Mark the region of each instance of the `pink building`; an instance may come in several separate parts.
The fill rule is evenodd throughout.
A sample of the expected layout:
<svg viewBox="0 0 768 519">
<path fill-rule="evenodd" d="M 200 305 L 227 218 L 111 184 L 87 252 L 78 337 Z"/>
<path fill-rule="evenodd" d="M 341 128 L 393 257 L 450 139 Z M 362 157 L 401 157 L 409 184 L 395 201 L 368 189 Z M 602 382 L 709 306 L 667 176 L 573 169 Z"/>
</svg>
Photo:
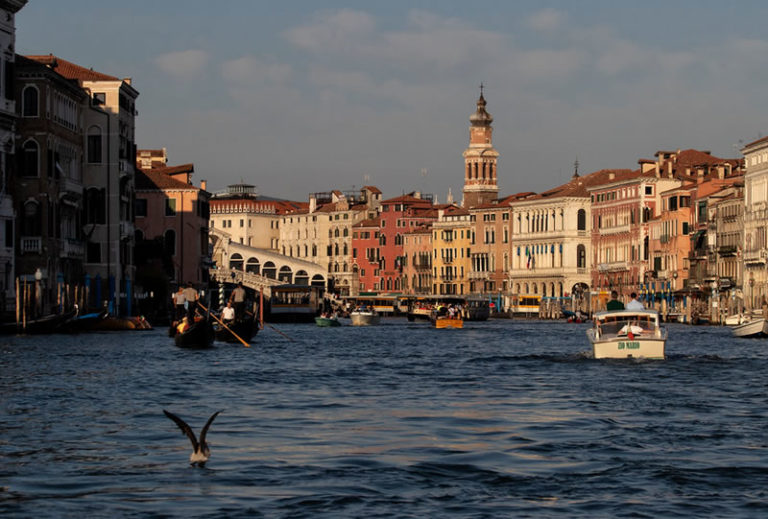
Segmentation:
<svg viewBox="0 0 768 519">
<path fill-rule="evenodd" d="M 191 164 L 172 167 L 160 167 L 149 170 L 138 170 L 136 177 L 136 216 L 137 268 L 142 270 L 146 279 L 161 274 L 177 284 L 189 282 L 198 285 L 208 281 L 208 269 L 210 265 L 208 230 L 210 194 L 205 190 L 207 184 L 203 180 L 200 187 L 195 187 L 190 180 L 195 167 Z M 140 275 L 137 283 L 142 284 Z"/>
</svg>

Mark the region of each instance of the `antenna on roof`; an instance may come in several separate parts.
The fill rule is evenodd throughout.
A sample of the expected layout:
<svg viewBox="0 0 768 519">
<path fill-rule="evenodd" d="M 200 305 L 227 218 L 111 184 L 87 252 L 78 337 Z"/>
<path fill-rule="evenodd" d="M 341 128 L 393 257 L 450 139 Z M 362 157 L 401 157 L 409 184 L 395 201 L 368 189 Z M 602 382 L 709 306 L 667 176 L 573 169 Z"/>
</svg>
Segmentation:
<svg viewBox="0 0 768 519">
<path fill-rule="evenodd" d="M 574 171 L 573 178 L 577 178 L 579 177 L 578 170 L 579 162 L 577 157 L 574 163 Z"/>
</svg>

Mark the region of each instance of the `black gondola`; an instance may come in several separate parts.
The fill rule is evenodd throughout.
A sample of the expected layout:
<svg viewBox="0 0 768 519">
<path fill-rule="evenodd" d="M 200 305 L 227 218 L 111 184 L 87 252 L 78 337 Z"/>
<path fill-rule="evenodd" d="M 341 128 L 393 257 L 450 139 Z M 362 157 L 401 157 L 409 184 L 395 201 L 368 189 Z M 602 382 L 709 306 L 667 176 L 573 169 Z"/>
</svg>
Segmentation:
<svg viewBox="0 0 768 519">
<path fill-rule="evenodd" d="M 62 324 L 61 330 L 70 333 L 77 333 L 89 331 L 100 322 L 107 318 L 109 313 L 106 309 L 99 312 L 95 312 L 77 316 Z"/>
<path fill-rule="evenodd" d="M 203 319 L 193 323 L 188 329 L 181 333 L 175 333 L 174 338 L 175 346 L 183 348 L 190 348 L 201 349 L 213 347 L 214 335 L 214 330 L 211 321 L 207 319 Z"/>
<path fill-rule="evenodd" d="M 240 337 L 243 341 L 248 342 L 258 333 L 259 327 L 258 322 L 254 315 L 247 315 L 246 318 L 227 323 L 229 330 L 220 324 L 216 324 L 215 332 L 216 340 L 229 343 L 240 343 L 240 340 L 231 333 L 230 330 Z"/>
<path fill-rule="evenodd" d="M 25 321 L 27 323 L 3 323 L 0 327 L 0 334 L 41 334 L 56 333 L 62 331 L 62 327 L 68 322 L 76 316 L 78 310 L 74 309 L 71 311 L 59 314 L 53 314 L 37 319 Z"/>
</svg>

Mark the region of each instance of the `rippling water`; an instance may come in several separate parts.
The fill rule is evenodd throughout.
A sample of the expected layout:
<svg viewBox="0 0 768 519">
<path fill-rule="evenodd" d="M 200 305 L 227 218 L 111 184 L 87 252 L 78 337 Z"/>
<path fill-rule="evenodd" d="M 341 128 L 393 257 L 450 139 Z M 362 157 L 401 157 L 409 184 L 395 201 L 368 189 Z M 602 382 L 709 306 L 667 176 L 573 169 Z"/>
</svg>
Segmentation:
<svg viewBox="0 0 768 519">
<path fill-rule="evenodd" d="M 221 343 L 207 351 L 178 350 L 162 331 L 0 338 L 0 512 L 7 516 L 50 517 L 92 516 L 377 518 L 600 517 L 766 517 L 768 513 L 768 340 L 734 340 L 726 328 L 671 325 L 667 361 L 597 361 L 586 358 L 585 325 L 503 320 L 467 324 L 464 330 L 436 330 L 395 317 L 374 328 L 318 328 L 312 325 L 276 325 L 289 339 L 267 327 L 249 348 Z M 204 469 L 189 467 L 190 443 L 161 411 L 173 410 L 198 431 L 213 411 L 223 410 L 209 431 L 212 458 Z"/>
</svg>

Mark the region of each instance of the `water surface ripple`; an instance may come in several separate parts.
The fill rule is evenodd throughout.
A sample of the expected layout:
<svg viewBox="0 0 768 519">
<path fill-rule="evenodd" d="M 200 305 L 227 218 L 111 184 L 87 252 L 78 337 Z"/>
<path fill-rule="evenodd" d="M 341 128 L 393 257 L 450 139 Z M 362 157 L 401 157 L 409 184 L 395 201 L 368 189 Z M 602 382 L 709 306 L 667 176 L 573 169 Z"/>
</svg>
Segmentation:
<svg viewBox="0 0 768 519">
<path fill-rule="evenodd" d="M 374 328 L 318 328 L 312 325 L 276 325 L 290 340 L 268 328 L 258 335 L 251 348 L 221 344 L 207 351 L 178 350 L 163 331 L 0 338 L 0 511 L 7 517 L 188 517 L 393 518 L 590 517 L 768 517 L 768 341 L 734 339 L 726 328 L 671 325 L 667 361 L 597 361 L 586 358 L 585 325 L 546 322 L 496 320 L 466 324 L 465 330 L 436 330 L 395 317 Z M 189 467 L 190 443 L 162 412 L 165 407 L 187 420 L 197 432 L 214 410 L 223 410 L 208 433 L 213 455 L 205 469 Z"/>
</svg>

